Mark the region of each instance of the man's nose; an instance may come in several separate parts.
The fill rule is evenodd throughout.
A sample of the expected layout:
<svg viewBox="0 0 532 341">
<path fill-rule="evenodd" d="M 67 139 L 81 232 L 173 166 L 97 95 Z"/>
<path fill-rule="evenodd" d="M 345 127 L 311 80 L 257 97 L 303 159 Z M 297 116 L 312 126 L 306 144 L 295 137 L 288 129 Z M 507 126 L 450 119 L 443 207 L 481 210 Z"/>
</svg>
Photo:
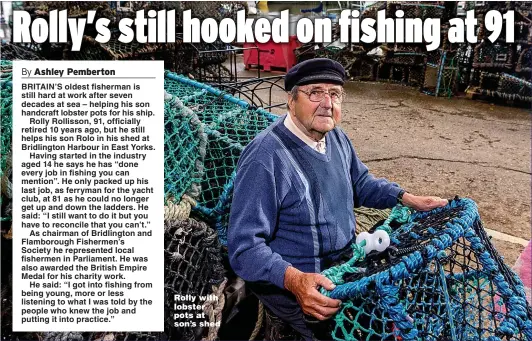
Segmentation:
<svg viewBox="0 0 532 341">
<path fill-rule="evenodd" d="M 332 99 L 330 94 L 329 93 L 325 93 L 323 98 L 321 102 L 320 101 L 320 106 L 327 109 L 332 108 Z"/>
</svg>

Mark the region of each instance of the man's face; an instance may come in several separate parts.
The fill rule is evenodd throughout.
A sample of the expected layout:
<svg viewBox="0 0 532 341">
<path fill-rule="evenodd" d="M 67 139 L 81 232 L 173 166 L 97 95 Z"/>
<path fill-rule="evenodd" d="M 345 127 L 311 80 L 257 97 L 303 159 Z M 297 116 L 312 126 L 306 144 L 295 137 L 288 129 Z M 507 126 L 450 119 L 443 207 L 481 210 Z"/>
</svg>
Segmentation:
<svg viewBox="0 0 532 341">
<path fill-rule="evenodd" d="M 341 103 L 335 102 L 334 97 L 338 95 L 342 96 L 343 92 L 342 86 L 333 84 L 320 83 L 301 86 L 300 85 L 296 101 L 290 95 L 288 100 L 291 114 L 295 124 L 307 135 L 316 140 L 323 138 L 324 134 L 332 130 L 341 120 Z M 314 101 L 322 97 L 321 101 Z"/>
</svg>

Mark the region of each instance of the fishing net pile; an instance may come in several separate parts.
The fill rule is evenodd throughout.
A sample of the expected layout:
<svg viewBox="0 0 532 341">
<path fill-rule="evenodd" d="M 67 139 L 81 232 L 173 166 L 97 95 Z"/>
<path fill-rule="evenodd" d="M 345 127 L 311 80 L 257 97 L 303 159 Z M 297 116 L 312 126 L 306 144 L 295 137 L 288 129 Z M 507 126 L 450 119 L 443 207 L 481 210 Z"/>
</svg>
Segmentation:
<svg viewBox="0 0 532 341">
<path fill-rule="evenodd" d="M 366 255 L 364 251 L 365 241 L 353 245 L 353 256 L 349 261 L 326 270 L 322 273 L 337 285 L 333 291 L 323 293 L 344 302 L 335 319 L 335 325 L 331 335 L 334 340 L 487 340 L 491 341 L 514 340 L 530 340 L 532 336 L 532 308 L 528 305 L 523 284 L 517 275 L 506 266 L 492 245 L 482 225 L 476 205 L 472 200 L 455 198 L 445 207 L 428 212 L 412 212 L 408 208 L 397 206 L 386 221 L 375 229 L 387 231 L 390 237 L 390 247 L 381 252 L 373 251 Z"/>
<path fill-rule="evenodd" d="M 165 187 L 167 202 L 170 197 L 175 204 L 180 204 L 184 193 L 191 204 L 192 210 L 217 230 L 222 244 L 226 244 L 226 232 L 237 161 L 244 147 L 261 131 L 271 124 L 278 117 L 260 108 L 253 108 L 246 102 L 210 86 L 173 73 L 167 72 L 165 76 L 165 89 L 167 96 L 165 118 Z"/>
<path fill-rule="evenodd" d="M 209 327 L 201 327 L 201 323 L 207 321 L 212 323 L 221 322 L 221 311 L 224 305 L 223 291 L 225 283 L 224 272 L 221 256 L 221 248 L 216 232 L 204 223 L 191 219 L 185 220 L 165 220 L 165 227 L 165 330 L 170 340 L 196 340 L 208 337 Z M 205 318 L 192 318 L 176 316 L 180 311 L 174 309 L 176 304 L 195 305 L 204 305 L 203 309 L 197 311 L 205 313 Z M 204 304 L 206 300 L 200 300 L 201 296 L 205 297 L 214 293 L 217 298 L 212 305 Z M 175 295 L 195 297 L 194 301 L 190 299 L 174 300 Z M 207 338 L 212 341 L 217 334 L 214 330 L 213 337 Z"/>
</svg>

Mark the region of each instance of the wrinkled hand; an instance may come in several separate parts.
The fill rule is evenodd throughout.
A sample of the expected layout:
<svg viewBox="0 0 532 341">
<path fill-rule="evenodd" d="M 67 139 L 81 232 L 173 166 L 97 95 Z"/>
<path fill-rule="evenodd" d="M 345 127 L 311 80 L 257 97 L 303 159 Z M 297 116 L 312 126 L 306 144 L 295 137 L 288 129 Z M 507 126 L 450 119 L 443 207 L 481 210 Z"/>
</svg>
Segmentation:
<svg viewBox="0 0 532 341">
<path fill-rule="evenodd" d="M 433 196 L 416 196 L 409 193 L 405 193 L 402 198 L 403 204 L 408 207 L 412 208 L 418 211 L 428 211 L 440 207 L 442 207 L 448 204 L 448 200 Z"/>
<path fill-rule="evenodd" d="M 290 266 L 286 270 L 284 282 L 284 287 L 294 294 L 304 313 L 313 316 L 319 320 L 325 320 L 333 316 L 339 309 L 341 302 L 340 300 L 332 299 L 323 295 L 318 291 L 319 287 L 323 287 L 328 290 L 332 290 L 336 287 L 331 281 L 321 274 L 313 273 L 304 273 Z"/>
</svg>

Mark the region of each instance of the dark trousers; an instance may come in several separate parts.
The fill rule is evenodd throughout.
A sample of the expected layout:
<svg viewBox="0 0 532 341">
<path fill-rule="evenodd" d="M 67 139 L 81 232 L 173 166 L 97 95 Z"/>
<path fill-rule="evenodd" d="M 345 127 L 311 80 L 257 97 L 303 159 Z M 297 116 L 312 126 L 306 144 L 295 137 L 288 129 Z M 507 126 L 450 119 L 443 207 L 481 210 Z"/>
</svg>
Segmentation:
<svg viewBox="0 0 532 341">
<path fill-rule="evenodd" d="M 280 340 L 284 336 L 291 340 L 303 340 L 307 341 L 320 340 L 331 340 L 330 332 L 333 321 L 318 322 L 317 320 L 310 322 L 313 318 L 305 315 L 295 297 L 291 292 L 279 288 L 273 285 L 267 284 L 248 283 L 252 291 L 270 312 L 266 313 L 274 316 L 269 316 L 270 322 L 275 323 L 275 317 L 291 327 L 296 332 L 300 334 L 300 338 L 290 335 L 291 330 L 284 327 L 280 327 L 281 331 Z M 269 333 L 266 334 L 268 340 Z"/>
</svg>

